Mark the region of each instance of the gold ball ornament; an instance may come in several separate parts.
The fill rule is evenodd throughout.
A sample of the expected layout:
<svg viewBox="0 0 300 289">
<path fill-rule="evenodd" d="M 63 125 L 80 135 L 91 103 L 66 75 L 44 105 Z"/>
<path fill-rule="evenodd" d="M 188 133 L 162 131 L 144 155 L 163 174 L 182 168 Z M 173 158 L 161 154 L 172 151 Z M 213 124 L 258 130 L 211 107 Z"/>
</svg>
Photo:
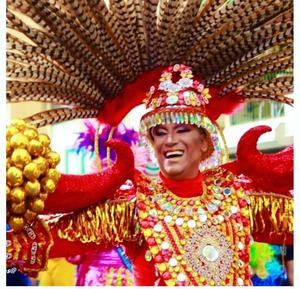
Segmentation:
<svg viewBox="0 0 300 289">
<path fill-rule="evenodd" d="M 11 161 L 13 165 L 21 169 L 31 161 L 31 157 L 27 150 L 23 148 L 18 148 L 14 150 L 11 156 Z"/>
<path fill-rule="evenodd" d="M 24 215 L 24 217 L 27 221 L 32 222 L 37 217 L 37 213 L 34 212 L 28 209 L 27 209 Z"/>
<path fill-rule="evenodd" d="M 30 140 L 34 139 L 38 137 L 38 133 L 36 129 L 30 128 L 26 128 L 23 133 L 28 139 L 29 140 Z"/>
<path fill-rule="evenodd" d="M 23 172 L 27 179 L 31 181 L 33 181 L 37 179 L 40 175 L 41 173 L 39 169 L 37 164 L 33 162 L 31 162 L 25 166 Z"/>
<path fill-rule="evenodd" d="M 44 147 L 48 147 L 49 146 L 51 141 L 50 140 L 49 136 L 45 134 L 39 134 L 38 136 L 38 140 Z"/>
<path fill-rule="evenodd" d="M 55 168 L 58 164 L 60 161 L 60 157 L 58 153 L 52 151 L 48 153 L 45 156 L 45 157 L 48 161 L 51 168 Z"/>
<path fill-rule="evenodd" d="M 47 193 L 52 193 L 54 192 L 56 188 L 56 184 L 54 180 L 46 177 L 42 180 L 42 187 L 44 192 Z"/>
<path fill-rule="evenodd" d="M 30 202 L 30 208 L 33 212 L 37 213 L 41 213 L 44 209 L 44 201 L 40 199 L 36 199 Z"/>
<path fill-rule="evenodd" d="M 16 127 L 20 130 L 24 130 L 27 125 L 25 121 L 21 119 L 15 119 L 11 121 L 11 125 Z"/>
<path fill-rule="evenodd" d="M 17 134 L 18 132 L 19 134 L 19 131 L 16 127 L 12 126 L 10 126 L 6 128 L 6 139 L 10 141 L 10 140 L 12 136 Z"/>
<path fill-rule="evenodd" d="M 12 229 L 17 232 L 22 230 L 25 224 L 24 218 L 23 217 L 15 216 L 10 216 L 9 220 L 9 224 Z"/>
<path fill-rule="evenodd" d="M 20 132 L 17 128 L 13 126 L 10 126 L 6 128 L 6 140 L 10 141 L 11 137 L 15 135 Z"/>
<path fill-rule="evenodd" d="M 26 193 L 24 189 L 21 187 L 16 187 L 12 189 L 10 193 L 9 198 L 12 202 L 19 203 L 23 202 L 24 201 L 26 197 Z"/>
<path fill-rule="evenodd" d="M 18 203 L 14 203 L 14 201 L 11 205 L 11 212 L 15 214 L 19 215 L 23 214 L 22 215 L 26 212 L 26 209 L 25 202 Z"/>
<path fill-rule="evenodd" d="M 50 150 L 50 138 L 44 134 L 39 134 L 35 126 L 22 120 L 14 120 L 10 126 L 6 129 L 6 145 L 7 159 L 6 163 L 7 183 L 7 219 L 14 231 L 20 231 L 24 226 L 25 222 L 31 222 L 35 220 L 38 214 L 42 213 L 44 209 L 44 201 L 48 198 L 48 193 L 52 193 L 56 189 L 56 185 L 60 177 L 60 173 L 55 168 L 61 159 L 58 154 Z"/>
<path fill-rule="evenodd" d="M 38 168 L 41 173 L 41 175 L 47 174 L 46 173 L 49 167 L 48 162 L 44 157 L 38 156 L 40 157 L 35 158 L 33 161 L 34 164 L 35 162 L 38 166 Z"/>
<path fill-rule="evenodd" d="M 33 139 L 29 141 L 28 148 L 29 153 L 33 156 L 36 156 L 37 157 L 43 154 L 44 150 L 44 149 L 43 145 L 37 140 Z"/>
<path fill-rule="evenodd" d="M 18 134 L 13 135 L 10 140 L 10 144 L 12 148 L 16 149 L 17 148 L 27 148 L 29 142 L 28 138 L 21 133 L 16 133 Z"/>
<path fill-rule="evenodd" d="M 51 168 L 50 168 L 47 173 L 47 177 L 53 180 L 56 185 L 59 180 L 61 176 L 61 175 L 58 171 L 58 170 Z"/>
<path fill-rule="evenodd" d="M 14 187 L 22 185 L 23 181 L 23 174 L 21 170 L 13 166 L 7 170 L 7 184 L 12 187 Z"/>
<path fill-rule="evenodd" d="M 39 195 L 41 188 L 40 182 L 37 180 L 33 180 L 35 181 L 27 181 L 24 187 L 26 194 L 29 197 L 35 197 Z"/>
</svg>

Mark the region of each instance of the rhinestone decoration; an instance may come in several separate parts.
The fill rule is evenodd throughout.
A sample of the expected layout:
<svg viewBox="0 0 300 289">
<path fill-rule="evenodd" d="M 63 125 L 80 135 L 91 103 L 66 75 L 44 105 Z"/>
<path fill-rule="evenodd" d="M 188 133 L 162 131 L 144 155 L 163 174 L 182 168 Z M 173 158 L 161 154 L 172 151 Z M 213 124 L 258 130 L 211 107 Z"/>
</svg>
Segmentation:
<svg viewBox="0 0 300 289">
<path fill-rule="evenodd" d="M 184 249 L 185 249 L 184 259 L 199 275 L 204 277 L 210 281 L 212 280 L 219 284 L 224 280 L 229 272 L 233 258 L 233 251 L 230 247 L 230 244 L 224 235 L 213 226 L 209 227 L 205 224 L 200 228 L 198 228 L 191 234 L 187 244 Z"/>
<path fill-rule="evenodd" d="M 241 188 L 236 189 L 231 185 L 237 181 L 231 173 L 221 168 L 203 174 L 203 188 L 198 197 L 188 198 L 179 198 L 164 185 L 160 179 L 156 180 L 141 176 L 142 180 L 138 182 L 137 207 L 141 230 L 149 249 L 144 257 L 148 260 L 153 260 L 158 273 L 168 286 L 238 285 L 237 277 L 244 281 L 244 285 L 250 285 L 249 263 L 250 229 L 247 210 L 245 206 L 245 199 L 248 192 Z M 231 188 L 231 193 L 227 195 L 223 193 L 226 188 Z"/>
</svg>

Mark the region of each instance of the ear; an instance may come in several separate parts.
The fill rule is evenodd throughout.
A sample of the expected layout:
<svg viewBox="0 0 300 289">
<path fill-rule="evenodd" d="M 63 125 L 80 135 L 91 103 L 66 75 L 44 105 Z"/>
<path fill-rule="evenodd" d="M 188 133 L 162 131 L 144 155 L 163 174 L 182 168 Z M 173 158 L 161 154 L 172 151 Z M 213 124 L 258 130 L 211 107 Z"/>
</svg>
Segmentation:
<svg viewBox="0 0 300 289">
<path fill-rule="evenodd" d="M 206 136 L 202 135 L 201 138 L 200 145 L 200 149 L 203 154 L 207 152 L 209 145 L 208 141 L 207 140 Z"/>
</svg>

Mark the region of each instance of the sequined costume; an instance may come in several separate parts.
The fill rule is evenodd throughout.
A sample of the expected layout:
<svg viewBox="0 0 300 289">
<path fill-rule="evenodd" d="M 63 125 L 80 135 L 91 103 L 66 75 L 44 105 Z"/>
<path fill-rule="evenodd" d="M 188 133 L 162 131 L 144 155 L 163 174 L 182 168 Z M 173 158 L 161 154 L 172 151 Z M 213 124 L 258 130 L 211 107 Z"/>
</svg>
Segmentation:
<svg viewBox="0 0 300 289">
<path fill-rule="evenodd" d="M 122 245 L 133 264 L 135 285 L 250 285 L 249 266 L 249 251 L 250 233 L 255 240 L 291 244 L 293 229 L 293 146 L 269 156 L 256 150 L 257 139 L 271 128 L 262 126 L 251 129 L 240 140 L 235 161 L 227 164 L 221 149 L 221 131 L 217 124 L 219 115 L 233 113 L 238 106 L 249 100 L 262 99 L 292 104 L 294 100 L 286 95 L 292 92 L 293 46 L 293 2 L 287 1 L 132 1 L 14 1 L 8 1 L 8 89 L 7 98 L 9 102 L 38 101 L 56 103 L 62 106 L 27 117 L 26 122 L 16 121 L 7 129 L 7 219 L 14 231 L 7 232 L 7 265 L 17 266 L 23 271 L 33 274 L 45 268 L 49 257 L 71 256 Z M 161 177 L 153 181 L 135 171 L 132 151 L 122 143 L 112 140 L 107 144 L 118 156 L 114 165 L 102 173 L 80 176 L 59 174 L 54 170 L 59 158 L 49 148 L 50 141 L 36 132 L 30 121 L 39 127 L 77 118 L 94 117 L 113 126 L 120 123 L 129 110 L 144 101 L 149 110 L 141 119 L 141 134 L 146 136 L 153 127 L 162 124 L 186 124 L 203 128 L 210 137 L 212 152 L 201 164 L 201 172 L 196 178 L 177 182 Z M 113 198 L 115 192 L 128 179 L 133 180 L 131 198 Z M 43 223 L 39 214 L 66 214 Z"/>
<path fill-rule="evenodd" d="M 292 187 L 291 177 L 292 147 L 274 155 L 260 156 L 261 162 L 251 162 L 257 153 L 255 145 L 259 136 L 270 128 L 262 126 L 251 129 L 240 140 L 237 153 L 238 159 L 234 162 L 216 166 L 215 161 L 220 161 L 219 141 L 215 124 L 208 116 L 207 99 L 211 97 L 208 88 L 204 94 L 204 88 L 188 67 L 181 65 L 175 65 L 164 71 L 159 81 L 149 89 L 148 104 L 153 110 L 144 115 L 141 121 L 142 131 L 147 134 L 150 128 L 162 123 L 188 123 L 206 129 L 211 139 L 210 145 L 213 151 L 208 155 L 204 156 L 206 169 L 194 179 L 176 181 L 168 179 L 161 174 L 158 179 L 153 179 L 133 170 L 133 156 L 129 148 L 118 141 L 111 141 L 110 146 L 115 148 L 119 156 L 114 166 L 104 173 L 85 176 L 62 176 L 54 194 L 49 195 L 46 201 L 46 210 L 69 210 L 82 207 L 95 198 L 106 202 L 48 221 L 51 230 L 47 233 L 42 233 L 47 228 L 45 224 L 36 223 L 40 228 L 26 226 L 25 232 L 32 232 L 26 237 L 24 232 L 20 235 L 27 240 L 26 246 L 31 245 L 31 251 L 45 262 L 48 254 L 33 250 L 33 244 L 28 239 L 33 234 L 42 237 L 38 244 L 45 243 L 50 257 L 66 256 L 78 254 L 91 250 L 104 250 L 113 245 L 123 245 L 133 265 L 134 284 L 139 285 L 171 285 L 185 286 L 208 285 L 250 285 L 249 256 L 251 236 L 260 241 L 292 243 L 293 226 L 293 202 L 289 191 Z M 8 252 L 15 257 L 7 261 L 9 265 L 24 254 L 18 247 L 17 237 L 12 232 L 8 232 L 11 242 Z M 271 166 L 279 159 L 285 170 L 277 170 L 276 179 L 277 188 L 272 187 L 272 178 L 274 174 Z M 121 181 L 131 177 L 133 183 L 127 190 L 126 197 L 122 196 L 122 190 L 117 190 Z M 258 165 L 264 165 L 269 171 L 258 172 L 264 175 L 264 179 L 254 178 Z M 25 271 L 38 270 L 41 263 L 34 261 L 34 266 L 24 266 Z M 91 192 L 83 199 L 79 198 L 78 187 Z M 65 198 L 57 205 L 57 197 L 78 195 L 72 202 Z M 101 186 L 95 191 L 93 182 L 101 179 Z M 179 81 L 175 85 L 171 79 L 180 73 Z M 191 96 L 199 101 L 191 102 Z M 175 89 L 170 96 L 167 92 Z M 83 179 L 86 186 L 81 188 Z M 253 178 L 247 177 L 241 173 L 249 175 Z M 114 187 L 117 193 L 112 194 Z M 30 259 L 37 257 L 28 255 Z M 51 250 L 52 241 L 54 245 Z"/>
</svg>

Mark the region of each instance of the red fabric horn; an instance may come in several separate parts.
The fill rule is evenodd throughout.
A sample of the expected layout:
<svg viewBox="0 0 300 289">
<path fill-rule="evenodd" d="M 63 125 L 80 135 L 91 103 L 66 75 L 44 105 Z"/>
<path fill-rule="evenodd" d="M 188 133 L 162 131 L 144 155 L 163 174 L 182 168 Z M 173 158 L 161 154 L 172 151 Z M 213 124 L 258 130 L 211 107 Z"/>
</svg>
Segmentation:
<svg viewBox="0 0 300 289">
<path fill-rule="evenodd" d="M 67 175 L 63 174 L 60 179 L 56 190 L 53 194 L 49 195 L 45 203 L 45 213 L 62 213 L 71 211 L 89 206 L 89 205 L 103 201 L 108 198 L 128 179 L 132 179 L 134 172 L 134 157 L 129 145 L 124 142 L 117 140 L 111 140 L 105 143 L 110 147 L 115 150 L 117 154 L 117 158 L 116 162 L 112 167 L 107 169 L 100 173 L 85 175 Z"/>
<path fill-rule="evenodd" d="M 293 146 L 290 146 L 279 152 L 271 154 L 264 154 L 257 150 L 257 141 L 262 134 L 272 130 L 269 126 L 257 126 L 247 131 L 240 139 L 237 149 L 237 154 L 238 164 L 241 172 L 250 177 L 253 181 L 256 187 L 265 191 L 279 193 L 289 195 L 289 191 L 293 189 Z"/>
</svg>

